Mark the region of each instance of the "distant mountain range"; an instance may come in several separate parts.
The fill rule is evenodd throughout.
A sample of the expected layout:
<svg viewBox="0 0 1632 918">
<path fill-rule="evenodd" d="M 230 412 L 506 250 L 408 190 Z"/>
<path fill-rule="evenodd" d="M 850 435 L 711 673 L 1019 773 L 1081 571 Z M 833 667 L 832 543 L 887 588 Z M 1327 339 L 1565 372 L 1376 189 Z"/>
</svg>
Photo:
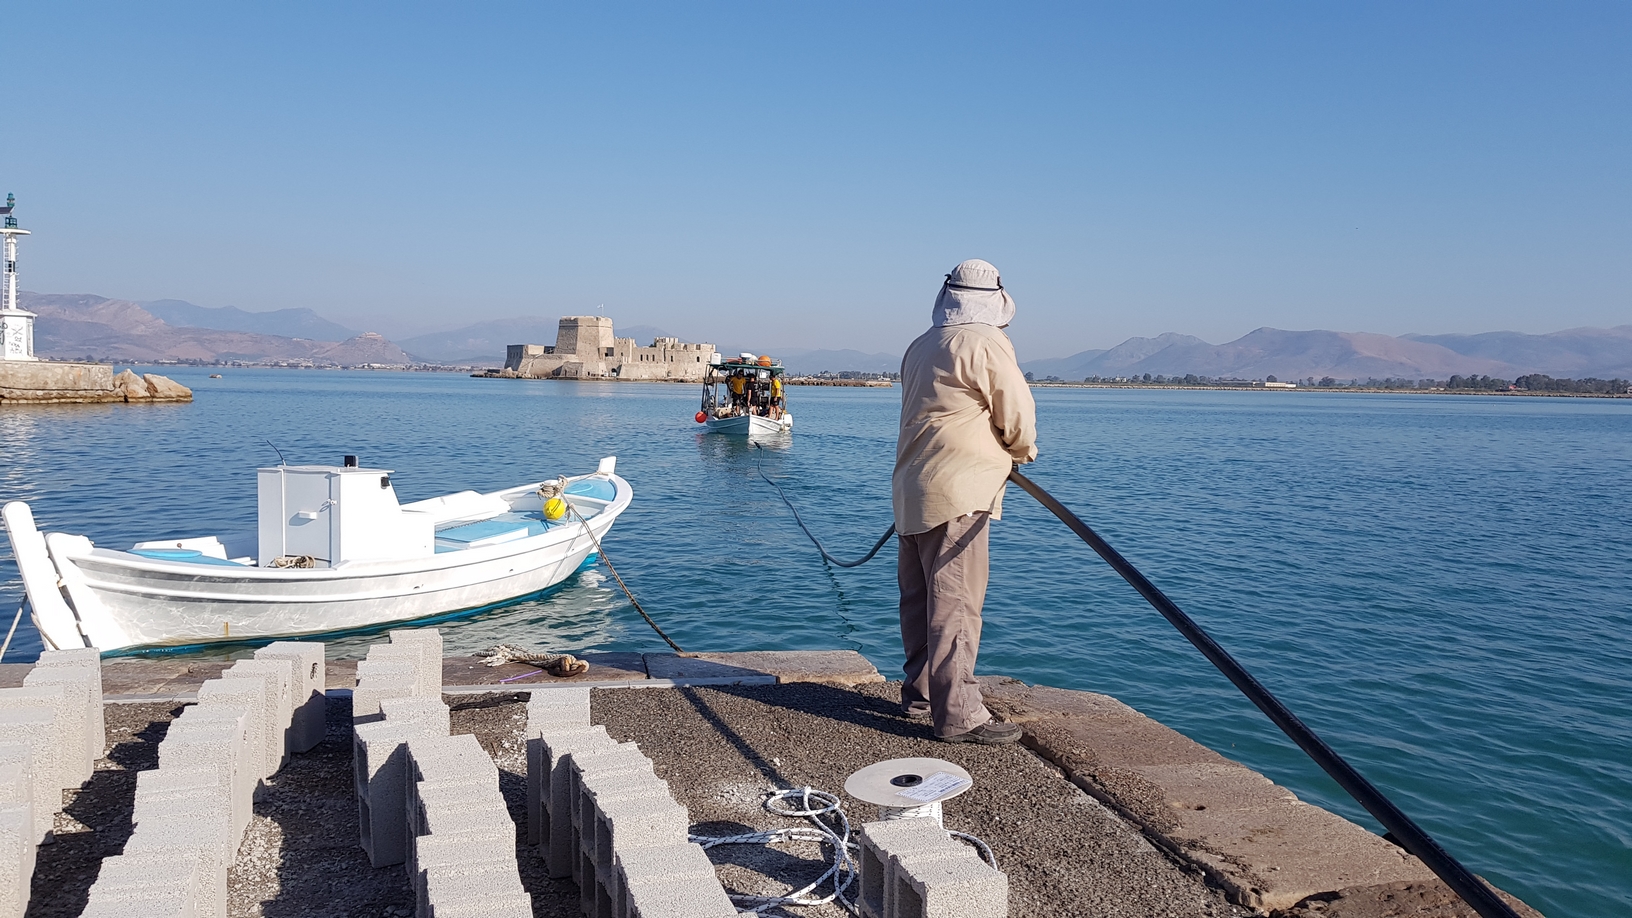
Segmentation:
<svg viewBox="0 0 1632 918">
<path fill-rule="evenodd" d="M 1089 350 L 1063 358 L 1026 361 L 1021 366 L 1039 379 L 1051 376 L 1076 381 L 1090 376 L 1183 375 L 1261 379 L 1272 374 L 1283 380 L 1330 376 L 1340 380 L 1376 378 L 1445 379 L 1452 375 L 1487 375 L 1510 379 L 1535 372 L 1560 377 L 1632 378 L 1632 324 L 1608 329 L 1582 328 L 1542 335 L 1502 332 L 1473 335 L 1403 336 L 1317 330 L 1299 331 L 1260 328 L 1226 344 L 1214 345 L 1191 336 L 1169 333 L 1153 338 L 1132 338 L 1109 350 Z"/>
<path fill-rule="evenodd" d="M 1082 351 L 1069 357 L 1026 361 L 1021 366 L 1036 377 L 1078 380 L 1091 376 L 1182 375 L 1260 379 L 1272 375 L 1284 380 L 1331 376 L 1340 380 L 1395 377 L 1413 379 L 1482 374 L 1509 379 L 1532 372 L 1562 377 L 1632 378 L 1632 324 L 1608 328 L 1579 328 L 1541 335 L 1502 331 L 1470 335 L 1410 335 L 1399 337 L 1365 333 L 1261 328 L 1228 343 L 1215 345 L 1195 337 L 1176 333 L 1131 338 L 1112 348 Z M 358 333 L 302 307 L 253 313 L 232 307 L 208 308 L 173 299 L 141 303 L 90 295 L 23 293 L 19 305 L 38 313 L 35 350 L 43 356 L 136 362 L 174 360 L 308 363 L 321 366 L 431 364 L 500 366 L 510 343 L 554 343 L 559 317 L 522 317 L 482 322 L 450 331 L 416 336 L 398 345 L 375 333 Z M 899 369 L 899 355 L 844 349 L 778 349 L 771 352 L 795 373 L 830 371 L 894 372 Z M 645 344 L 668 333 L 651 326 L 617 327 L 617 334 Z M 727 354 L 751 349 L 727 344 L 720 347 Z"/>
<path fill-rule="evenodd" d="M 22 291 L 18 305 L 37 314 L 34 349 L 41 356 L 69 359 L 80 358 L 136 363 L 160 360 L 274 362 L 323 366 L 355 366 L 365 364 L 407 365 L 416 361 L 381 335 L 371 333 L 353 334 L 340 341 L 326 341 L 230 329 L 175 326 L 135 302 L 90 295 L 36 294 Z M 285 310 L 285 314 L 309 312 L 305 310 Z M 238 321 L 228 312 L 226 321 Z M 230 311 L 242 315 L 267 315 Z"/>
<path fill-rule="evenodd" d="M 289 308 L 266 312 L 249 312 L 233 307 L 203 307 L 181 300 L 166 299 L 139 303 L 141 307 L 170 326 L 244 332 L 327 341 L 344 341 L 362 333 L 323 318 L 308 308 Z"/>
</svg>

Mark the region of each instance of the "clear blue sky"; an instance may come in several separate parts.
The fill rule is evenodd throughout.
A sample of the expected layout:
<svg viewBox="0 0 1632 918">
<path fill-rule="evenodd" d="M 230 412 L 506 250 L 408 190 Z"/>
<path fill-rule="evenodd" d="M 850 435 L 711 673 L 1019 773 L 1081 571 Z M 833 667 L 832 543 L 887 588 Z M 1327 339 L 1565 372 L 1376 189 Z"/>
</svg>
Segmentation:
<svg viewBox="0 0 1632 918">
<path fill-rule="evenodd" d="M 24 289 L 267 309 L 298 306 L 395 336 L 491 318 L 593 311 L 697 339 L 896 352 L 923 328 L 941 274 L 967 256 L 996 262 L 1021 306 L 1012 332 L 1024 360 L 1113 345 L 1129 335 L 1179 331 L 1222 342 L 1262 325 L 1385 332 L 1528 331 L 1632 323 L 1632 4 L 1623 3 L 1296 3 L 942 4 L 274 4 L 8 4 L 0 33 L 7 77 L 0 187 L 20 196 Z"/>
</svg>

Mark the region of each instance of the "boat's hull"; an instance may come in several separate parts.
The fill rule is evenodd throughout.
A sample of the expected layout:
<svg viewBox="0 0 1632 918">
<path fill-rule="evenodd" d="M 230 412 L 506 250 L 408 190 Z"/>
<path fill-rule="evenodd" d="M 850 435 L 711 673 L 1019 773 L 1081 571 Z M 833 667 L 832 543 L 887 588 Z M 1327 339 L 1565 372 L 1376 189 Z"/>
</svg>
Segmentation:
<svg viewBox="0 0 1632 918">
<path fill-rule="evenodd" d="M 707 419 L 705 426 L 709 432 L 753 438 L 785 435 L 792 431 L 793 419 L 791 414 L 785 414 L 779 419 L 772 419 L 756 415 L 744 415 L 732 417 Z"/>
<path fill-rule="evenodd" d="M 331 569 L 228 568 L 133 557 L 130 553 L 97 549 L 81 537 L 48 536 L 52 557 L 73 602 L 73 620 L 65 622 L 36 614 L 36 623 L 52 647 L 96 646 L 105 652 L 140 648 L 260 640 L 363 629 L 499 605 L 546 590 L 573 575 L 597 549 L 583 523 L 557 527 L 541 534 L 483 548 L 442 553 L 416 561 L 354 563 Z M 614 477 L 617 497 L 587 518 L 596 538 L 604 536 L 631 499 L 628 484 Z"/>
</svg>

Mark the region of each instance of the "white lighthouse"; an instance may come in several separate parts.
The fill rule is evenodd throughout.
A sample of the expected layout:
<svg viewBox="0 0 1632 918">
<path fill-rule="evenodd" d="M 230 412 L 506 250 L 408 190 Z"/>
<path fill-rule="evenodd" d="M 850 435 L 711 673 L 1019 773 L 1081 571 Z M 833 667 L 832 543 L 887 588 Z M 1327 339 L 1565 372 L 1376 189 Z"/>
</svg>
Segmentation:
<svg viewBox="0 0 1632 918">
<path fill-rule="evenodd" d="M 14 195 L 8 193 L 4 207 L 0 207 L 0 214 L 4 217 L 0 232 L 3 237 L 3 284 L 0 288 L 0 361 L 34 361 L 33 344 L 33 324 L 36 314 L 18 308 L 18 282 L 16 268 L 17 237 L 31 234 L 18 227 L 17 219 L 13 214 L 15 203 Z"/>
</svg>

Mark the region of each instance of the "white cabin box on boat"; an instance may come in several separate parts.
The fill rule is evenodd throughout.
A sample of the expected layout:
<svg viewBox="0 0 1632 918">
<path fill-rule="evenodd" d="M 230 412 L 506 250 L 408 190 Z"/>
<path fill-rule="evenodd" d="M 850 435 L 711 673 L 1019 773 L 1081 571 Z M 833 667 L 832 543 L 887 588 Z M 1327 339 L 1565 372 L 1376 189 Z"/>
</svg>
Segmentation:
<svg viewBox="0 0 1632 918">
<path fill-rule="evenodd" d="M 348 561 L 400 559 L 434 555 L 436 515 L 412 504 L 400 507 L 390 479 L 391 470 L 324 466 L 283 466 L 258 469 L 258 565 L 272 567 L 278 558 L 307 556 L 331 566 Z"/>
</svg>

